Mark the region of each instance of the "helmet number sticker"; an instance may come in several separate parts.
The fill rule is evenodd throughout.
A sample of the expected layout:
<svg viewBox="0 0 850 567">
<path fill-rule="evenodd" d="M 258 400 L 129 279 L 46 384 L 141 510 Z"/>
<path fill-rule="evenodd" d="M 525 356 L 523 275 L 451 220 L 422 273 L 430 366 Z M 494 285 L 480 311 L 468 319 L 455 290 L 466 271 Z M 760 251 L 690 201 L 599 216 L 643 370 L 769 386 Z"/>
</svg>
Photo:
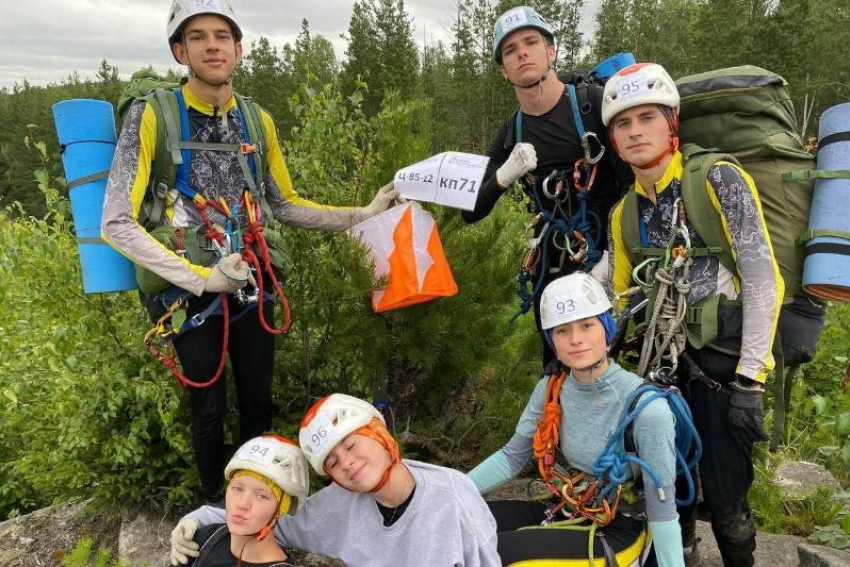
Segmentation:
<svg viewBox="0 0 850 567">
<path fill-rule="evenodd" d="M 566 315 L 575 311 L 576 309 L 575 301 L 571 298 L 564 298 L 562 297 L 557 299 L 555 307 L 558 314 L 561 315 Z"/>
<path fill-rule="evenodd" d="M 278 449 L 280 442 L 272 439 L 257 438 L 250 443 L 242 446 L 236 456 L 236 460 L 248 460 L 263 464 L 268 464 L 272 463 Z"/>
<path fill-rule="evenodd" d="M 307 427 L 306 434 L 306 438 L 310 447 L 314 453 L 321 453 L 329 444 L 335 444 L 335 440 L 337 433 L 330 416 L 320 414 L 313 419 Z"/>
<path fill-rule="evenodd" d="M 220 10 L 219 1 L 217 0 L 194 0 L 194 3 L 197 9 L 209 8 L 215 10 Z"/>
<path fill-rule="evenodd" d="M 646 74 L 642 72 L 626 75 L 617 86 L 618 94 L 619 101 L 628 101 L 645 95 L 649 88 Z"/>
<path fill-rule="evenodd" d="M 502 27 L 503 33 L 507 33 L 510 30 L 528 22 L 525 10 L 524 8 L 516 8 L 505 13 L 501 18 Z"/>
</svg>

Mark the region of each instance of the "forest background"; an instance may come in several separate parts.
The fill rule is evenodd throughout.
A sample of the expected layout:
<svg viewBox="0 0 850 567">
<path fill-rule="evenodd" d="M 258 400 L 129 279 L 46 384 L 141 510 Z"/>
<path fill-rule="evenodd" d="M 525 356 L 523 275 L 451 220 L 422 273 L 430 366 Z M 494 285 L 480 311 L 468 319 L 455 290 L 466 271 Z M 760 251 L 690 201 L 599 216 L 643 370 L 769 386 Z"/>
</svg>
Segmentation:
<svg viewBox="0 0 850 567">
<path fill-rule="evenodd" d="M 69 98 L 97 98 L 115 103 L 126 84 L 106 59 L 90 81 L 73 72 L 60 84 L 33 86 L 24 81 L 0 92 L 0 306 L 0 491 L 0 520 L 73 497 L 92 496 L 96 502 L 133 504 L 144 498 L 163 503 L 192 504 L 198 483 L 191 446 L 188 402 L 167 372 L 146 354 L 141 342 L 149 323 L 134 294 L 83 295 L 72 222 L 50 105 Z M 301 414 L 317 397 L 333 391 L 389 396 L 395 415 L 395 433 L 403 440 L 406 455 L 466 470 L 507 440 L 539 374 L 540 347 L 530 314 L 510 323 L 517 306 L 516 279 L 526 212 L 523 203 L 505 197 L 486 220 L 466 226 L 455 211 L 431 206 L 460 290 L 459 296 L 378 316 L 371 312 L 367 295 L 374 282 L 363 248 L 345 236 L 285 228 L 274 232 L 286 251 L 285 289 L 295 315 L 292 331 L 277 342 L 275 386 L 276 431 L 294 437 Z M 312 33 L 307 20 L 294 43 L 278 46 L 261 37 L 254 40 L 233 81 L 238 91 L 253 97 L 274 115 L 296 189 L 310 199 L 338 205 L 364 204 L 399 168 L 444 150 L 485 153 L 490 137 L 517 106 L 513 91 L 491 60 L 494 17 L 517 2 L 459 0 L 450 43 L 417 47 L 403 0 L 360 0 L 354 4 L 344 59 L 338 60 L 329 39 Z M 639 60 L 661 62 L 675 78 L 722 67 L 749 64 L 768 68 L 788 80 L 804 140 L 817 135 L 817 117 L 828 107 L 850 100 L 850 2 L 846 0 L 602 0 L 593 25 L 582 26 L 579 17 L 585 0 L 529 1 L 556 29 L 559 72 L 591 66 L 618 51 L 632 51 Z M 824 463 L 846 487 L 850 478 L 850 396 L 841 384 L 850 373 L 850 308 L 831 305 L 817 360 L 807 366 L 795 387 L 787 445 L 778 455 L 760 451 L 752 499 L 761 529 L 809 535 L 838 547 L 850 547 L 850 494 L 823 494 L 799 503 L 784 501 L 769 479 L 781 458 L 804 458 Z M 228 443 L 236 442 L 235 406 L 227 424 Z"/>
</svg>

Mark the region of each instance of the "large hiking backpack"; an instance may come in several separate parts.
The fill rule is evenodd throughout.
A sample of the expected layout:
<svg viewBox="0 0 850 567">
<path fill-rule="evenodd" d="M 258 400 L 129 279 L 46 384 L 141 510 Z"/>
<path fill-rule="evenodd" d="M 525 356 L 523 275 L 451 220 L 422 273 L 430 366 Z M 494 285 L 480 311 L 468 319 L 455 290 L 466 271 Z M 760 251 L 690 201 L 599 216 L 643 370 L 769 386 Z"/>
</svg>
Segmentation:
<svg viewBox="0 0 850 567">
<path fill-rule="evenodd" d="M 149 68 L 135 72 L 119 99 L 117 107 L 119 123 L 123 123 L 130 108 L 136 100 L 145 100 L 156 116 L 157 141 L 153 156 L 148 190 L 139 213 L 138 222 L 155 238 L 172 250 L 185 247 L 189 260 L 201 265 L 209 265 L 216 260 L 217 254 L 204 236 L 204 227 L 187 231 L 177 240 L 165 214 L 167 193 L 173 188 L 193 199 L 195 192 L 189 186 L 189 167 L 193 150 L 237 151 L 247 185 L 264 208 L 264 218 L 272 218 L 265 198 L 264 175 L 267 168 L 265 157 L 266 141 L 261 119 L 261 108 L 251 99 L 235 93 L 244 138 L 253 151 L 247 154 L 240 150 L 240 145 L 193 142 L 189 140 L 188 112 L 180 90 L 181 84 L 168 81 Z M 143 295 L 150 296 L 168 288 L 171 284 L 153 273 L 136 265 L 137 282 Z M 283 264 L 277 251 L 270 247 L 274 267 L 279 267 Z"/>
<path fill-rule="evenodd" d="M 753 66 L 741 66 L 685 77 L 677 81 L 681 99 L 679 136 L 682 141 L 733 155 L 756 183 L 775 255 L 785 283 L 785 303 L 791 302 L 795 296 L 803 296 L 802 279 L 804 251 L 799 239 L 807 229 L 814 182 L 783 179 L 784 175 L 795 171 L 816 169 L 814 156 L 806 151 L 797 130 L 797 122 L 786 81 L 772 72 Z M 725 265 L 731 261 L 731 250 L 721 232 L 715 242 L 706 241 L 707 245 L 721 247 Z M 688 173 L 705 169 L 703 160 L 687 160 Z M 713 232 L 702 232 L 701 236 L 711 239 Z M 689 210 L 690 218 L 697 212 Z"/>
</svg>

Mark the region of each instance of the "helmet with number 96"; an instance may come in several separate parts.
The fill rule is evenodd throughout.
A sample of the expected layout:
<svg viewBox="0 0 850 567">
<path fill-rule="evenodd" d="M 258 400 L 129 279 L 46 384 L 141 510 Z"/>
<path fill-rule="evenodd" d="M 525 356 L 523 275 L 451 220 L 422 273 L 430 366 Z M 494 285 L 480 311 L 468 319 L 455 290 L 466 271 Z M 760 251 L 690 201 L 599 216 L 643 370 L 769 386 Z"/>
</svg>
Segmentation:
<svg viewBox="0 0 850 567">
<path fill-rule="evenodd" d="M 585 273 L 574 273 L 555 280 L 546 287 L 541 296 L 540 306 L 541 326 L 544 331 L 566 323 L 600 315 L 609 311 L 612 306 L 602 285 L 590 275 Z"/>
<path fill-rule="evenodd" d="M 326 476 L 323 466 L 328 455 L 346 436 L 369 424 L 376 418 L 385 423 L 384 418 L 376 408 L 368 402 L 348 395 L 335 393 L 320 400 L 313 405 L 303 418 L 299 434 L 300 445 L 315 471 L 322 476 Z"/>
<path fill-rule="evenodd" d="M 236 471 L 244 470 L 259 474 L 271 481 L 296 500 L 296 505 L 288 509 L 288 514 L 295 515 L 301 508 L 309 493 L 309 476 L 305 455 L 293 441 L 279 435 L 263 435 L 250 440 L 240 447 L 225 468 L 225 477 L 229 482 Z"/>
</svg>

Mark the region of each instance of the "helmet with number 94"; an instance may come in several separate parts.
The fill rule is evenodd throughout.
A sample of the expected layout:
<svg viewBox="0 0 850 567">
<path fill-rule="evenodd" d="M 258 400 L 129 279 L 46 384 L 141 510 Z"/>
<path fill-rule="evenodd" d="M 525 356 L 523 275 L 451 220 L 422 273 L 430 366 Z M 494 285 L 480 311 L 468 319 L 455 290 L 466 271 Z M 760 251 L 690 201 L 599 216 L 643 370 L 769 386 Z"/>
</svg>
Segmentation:
<svg viewBox="0 0 850 567">
<path fill-rule="evenodd" d="M 624 68 L 619 71 L 608 80 L 604 88 L 602 108 L 602 122 L 607 127 L 616 115 L 628 109 L 647 104 L 656 104 L 672 108 L 678 113 L 680 106 L 680 96 L 674 81 L 662 66 L 654 63 L 637 63 Z"/>
<path fill-rule="evenodd" d="M 309 493 L 309 478 L 306 458 L 302 451 L 293 441 L 279 435 L 262 435 L 248 441 L 240 447 L 225 468 L 225 477 L 229 482 L 236 471 L 243 470 L 254 472 L 267 478 L 296 500 L 296 506 L 290 507 L 288 513 L 293 515 L 301 509 Z"/>
<path fill-rule="evenodd" d="M 590 275 L 585 273 L 575 273 L 560 278 L 550 283 L 544 290 L 541 296 L 540 306 L 541 326 L 544 331 L 566 323 L 600 315 L 610 310 L 612 306 L 602 285 Z"/>
<path fill-rule="evenodd" d="M 323 465 L 328 455 L 346 436 L 371 423 L 376 418 L 385 423 L 384 418 L 376 408 L 368 402 L 345 394 L 335 393 L 320 400 L 313 405 L 303 418 L 299 434 L 300 446 L 316 472 L 322 476 L 326 476 Z"/>
</svg>

